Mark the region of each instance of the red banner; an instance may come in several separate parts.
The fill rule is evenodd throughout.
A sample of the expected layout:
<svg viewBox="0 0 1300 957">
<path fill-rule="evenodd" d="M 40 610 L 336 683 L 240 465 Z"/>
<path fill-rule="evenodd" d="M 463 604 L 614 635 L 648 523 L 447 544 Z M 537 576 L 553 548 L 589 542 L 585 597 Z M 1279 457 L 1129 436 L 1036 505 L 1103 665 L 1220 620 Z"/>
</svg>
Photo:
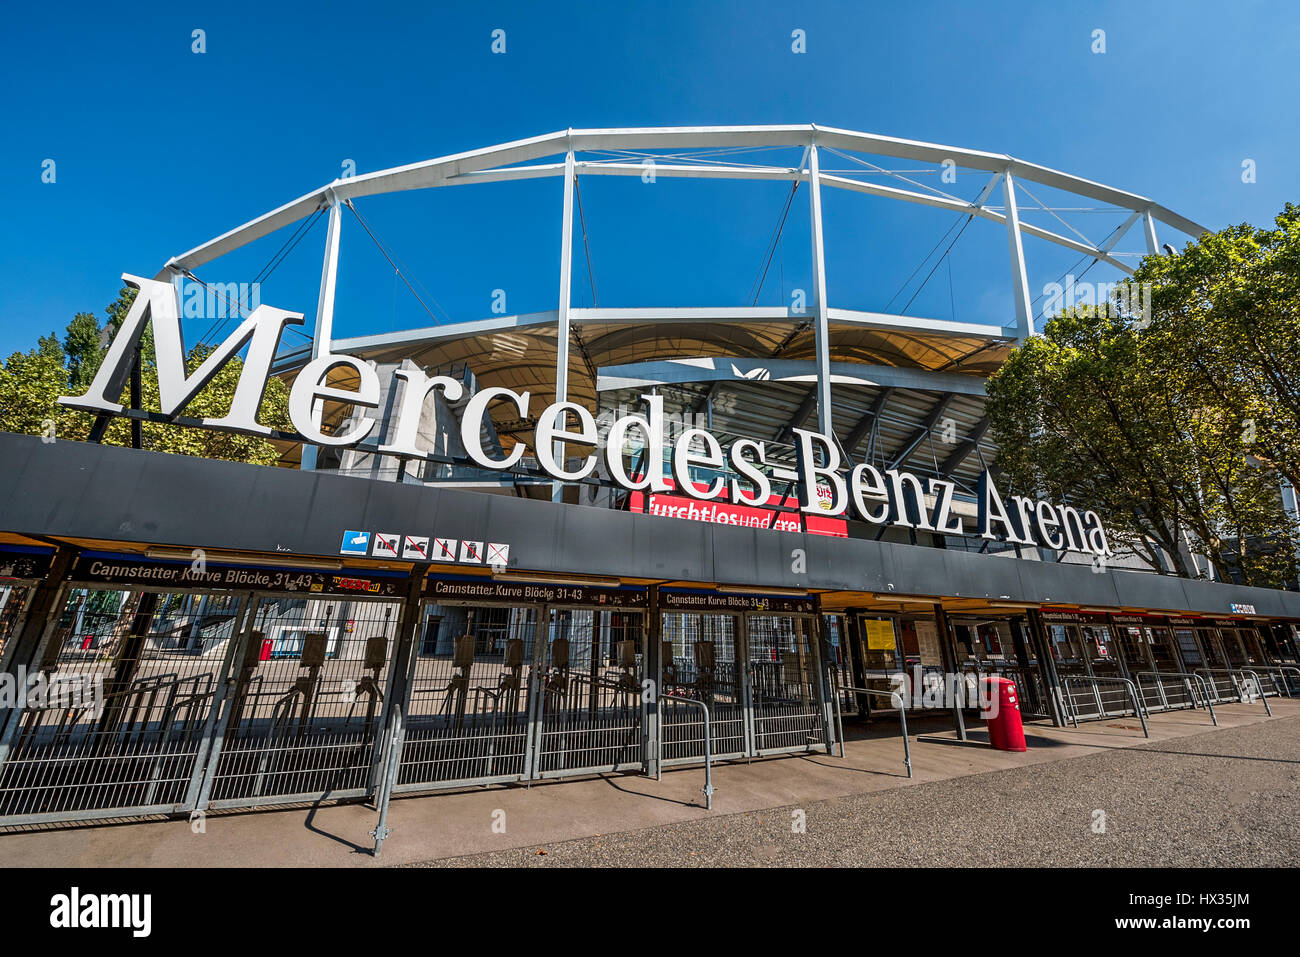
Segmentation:
<svg viewBox="0 0 1300 957">
<path fill-rule="evenodd" d="M 779 495 L 771 495 L 765 507 L 749 506 L 726 502 L 726 489 L 717 499 L 705 501 L 678 494 L 654 493 L 648 496 L 644 492 L 634 491 L 629 494 L 629 511 L 672 518 L 747 528 L 775 529 L 785 531 L 804 531 L 813 534 L 847 538 L 847 522 L 842 518 L 801 513 L 796 498 L 785 498 L 784 506 L 795 511 L 783 511 L 776 508 L 782 501 Z M 828 502 L 829 489 L 824 496 L 819 488 L 819 501 Z M 701 484 L 696 487 L 702 490 L 708 486 Z"/>
</svg>

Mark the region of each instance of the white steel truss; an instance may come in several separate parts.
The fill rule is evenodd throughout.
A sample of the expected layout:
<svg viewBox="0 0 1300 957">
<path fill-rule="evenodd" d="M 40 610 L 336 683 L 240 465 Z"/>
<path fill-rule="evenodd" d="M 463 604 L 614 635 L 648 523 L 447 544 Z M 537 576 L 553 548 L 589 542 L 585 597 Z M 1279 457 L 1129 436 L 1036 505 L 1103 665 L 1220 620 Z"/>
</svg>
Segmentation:
<svg viewBox="0 0 1300 957">
<path fill-rule="evenodd" d="M 1133 268 L 1116 258 L 1113 247 L 1142 218 L 1148 254 L 1157 251 L 1156 221 L 1195 238 L 1206 229 L 1148 198 L 1007 155 L 807 124 L 803 125 L 565 130 L 334 181 L 171 259 L 156 278 L 174 282 L 210 261 L 328 207 L 329 222 L 313 343 L 276 360 L 279 369 L 291 369 L 329 350 L 422 343 L 482 334 L 514 326 L 554 323 L 557 327 L 556 395 L 562 402 L 567 392 L 569 344 L 573 329 L 585 322 L 689 321 L 740 322 L 772 318 L 812 324 L 816 338 L 815 387 L 819 424 L 825 431 L 831 419 L 831 369 L 828 322 L 868 323 L 882 328 L 1003 341 L 1024 338 L 1034 332 L 1022 237 L 1032 235 L 1132 274 Z M 809 183 L 814 292 L 812 316 L 794 316 L 783 308 L 579 309 L 570 305 L 574 182 L 579 175 L 644 176 L 651 167 L 655 176 Z M 549 177 L 563 178 L 559 295 L 555 311 L 339 340 L 333 338 L 333 304 L 339 258 L 339 207 L 361 197 L 411 190 Z M 822 186 L 963 213 L 1006 224 L 1015 311 L 1014 326 L 988 326 L 832 308 L 825 281 Z M 1128 212 L 1128 219 L 1101 244 L 1094 244 L 1045 204 L 1038 205 L 1066 226 L 1072 237 L 1021 220 L 1016 182 L 1032 182 Z M 904 159 L 990 173 L 991 178 L 975 200 L 969 201 L 857 157 L 853 153 Z M 780 148 L 803 149 L 802 159 L 794 166 L 752 162 L 753 154 Z M 855 164 L 849 171 L 823 171 L 821 150 Z M 1005 204 L 1001 210 L 986 204 L 1001 184 Z M 906 184 L 899 186 L 857 178 L 866 175 L 886 176 Z"/>
</svg>

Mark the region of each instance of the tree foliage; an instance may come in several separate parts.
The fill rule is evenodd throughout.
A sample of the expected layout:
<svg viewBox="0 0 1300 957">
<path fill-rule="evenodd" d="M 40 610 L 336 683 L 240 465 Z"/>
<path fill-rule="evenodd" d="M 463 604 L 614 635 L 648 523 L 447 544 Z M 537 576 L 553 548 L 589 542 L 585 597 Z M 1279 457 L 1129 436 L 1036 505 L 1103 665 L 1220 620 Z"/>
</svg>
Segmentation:
<svg viewBox="0 0 1300 957">
<path fill-rule="evenodd" d="M 1293 487 L 1300 488 L 1300 206 L 1288 203 L 1270 231 L 1243 224 L 1204 236 L 1175 257 L 1147 257 L 1133 279 L 1153 284 L 1153 313 L 1160 318 L 1147 331 L 1150 356 L 1159 374 L 1175 380 L 1201 404 L 1217 408 L 1225 418 L 1240 424 L 1243 442 L 1249 453 L 1286 478 Z"/>
<path fill-rule="evenodd" d="M 107 309 L 108 321 L 102 328 L 93 313 L 79 313 L 74 317 L 62 342 L 53 334 L 41 338 L 36 349 L 12 354 L 0 368 L 0 430 L 49 436 L 57 440 L 86 440 L 93 424 L 94 416 L 57 404 L 58 396 L 84 394 L 99 366 L 107 345 L 132 303 L 136 291 L 125 287 Z M 270 465 L 277 463 L 280 454 L 272 443 L 259 437 L 147 422 L 142 425 L 143 447 L 149 450 Z M 234 356 L 185 408 L 187 417 L 221 417 L 228 412 L 243 366 L 242 360 Z M 268 382 L 259 413 L 259 422 L 272 428 L 289 430 L 287 385 L 273 376 Z M 142 341 L 142 407 L 148 411 L 160 411 L 151 329 L 147 326 Z M 128 447 L 131 443 L 131 422 L 119 417 L 110 423 L 103 442 Z M 187 372 L 193 372 L 214 349 L 202 343 L 189 351 L 186 361 Z"/>
<path fill-rule="evenodd" d="M 1189 244 L 1180 256 L 1147 256 L 1133 282 L 1151 284 L 1150 313 L 1121 315 L 1113 303 L 1064 310 L 1018 349 L 989 383 L 988 416 L 1000 447 L 999 462 L 1018 485 L 1097 508 L 1116 538 L 1158 570 L 1192 575 L 1189 552 L 1208 557 L 1220 578 L 1281 587 L 1296 580 L 1296 528 L 1280 504 L 1280 481 L 1296 482 L 1300 412 L 1297 376 L 1300 316 L 1300 208 L 1288 205 L 1272 231 L 1237 225 Z"/>
</svg>

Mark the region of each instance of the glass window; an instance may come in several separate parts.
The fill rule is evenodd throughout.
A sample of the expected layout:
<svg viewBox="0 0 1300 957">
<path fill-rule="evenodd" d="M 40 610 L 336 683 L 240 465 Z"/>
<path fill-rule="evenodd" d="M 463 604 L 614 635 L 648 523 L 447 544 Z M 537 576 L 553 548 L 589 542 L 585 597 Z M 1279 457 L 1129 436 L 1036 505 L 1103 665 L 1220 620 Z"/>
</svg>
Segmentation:
<svg viewBox="0 0 1300 957">
<path fill-rule="evenodd" d="M 1194 632 L 1189 629 L 1176 629 L 1175 635 L 1184 663 L 1189 668 L 1198 668 L 1202 666 L 1202 661 Z"/>
<path fill-rule="evenodd" d="M 1173 640 L 1168 628 L 1147 628 L 1147 633 L 1156 670 L 1164 672 L 1182 672 L 1184 668 L 1173 645 Z"/>
<path fill-rule="evenodd" d="M 1080 657 L 1077 643 L 1070 634 L 1070 629 L 1063 625 L 1053 624 L 1048 627 L 1051 646 L 1055 660 L 1063 664 L 1076 664 L 1080 662 Z"/>
<path fill-rule="evenodd" d="M 1004 658 L 1006 654 L 1006 646 L 1010 642 L 1005 642 L 998 623 L 985 623 L 977 626 L 977 632 L 986 656 L 992 658 Z"/>
<path fill-rule="evenodd" d="M 1111 639 L 1109 628 L 1102 625 L 1085 625 L 1081 629 L 1083 639 L 1086 644 L 1087 653 L 1094 660 L 1110 660 L 1114 658 L 1110 645 Z"/>
<path fill-rule="evenodd" d="M 1124 626 L 1116 629 L 1119 644 L 1125 659 L 1131 668 L 1136 671 L 1144 670 L 1149 664 L 1147 653 L 1147 644 L 1144 639 L 1143 631 L 1140 627 L 1132 626 Z"/>
</svg>

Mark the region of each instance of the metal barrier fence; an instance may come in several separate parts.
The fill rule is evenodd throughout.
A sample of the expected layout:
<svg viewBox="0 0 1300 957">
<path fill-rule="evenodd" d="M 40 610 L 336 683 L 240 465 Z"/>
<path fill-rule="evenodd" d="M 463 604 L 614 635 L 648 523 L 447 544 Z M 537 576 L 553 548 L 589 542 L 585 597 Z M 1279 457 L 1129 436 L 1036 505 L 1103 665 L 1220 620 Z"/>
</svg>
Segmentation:
<svg viewBox="0 0 1300 957">
<path fill-rule="evenodd" d="M 1189 707 L 1194 709 L 1202 705 L 1208 709 L 1214 725 L 1219 725 L 1213 707 L 1213 698 L 1208 683 L 1200 675 L 1184 672 L 1137 672 L 1133 677 L 1141 699 L 1149 714 L 1151 710 L 1166 710 Z M 1158 701 L 1157 707 L 1153 709 L 1146 696 L 1146 685 L 1153 681 Z M 1199 685 L 1200 704 L 1197 699 Z M 1169 679 L 1172 685 L 1165 682 Z"/>
<path fill-rule="evenodd" d="M 260 596 L 254 600 L 253 624 L 222 719 L 223 734 L 204 796 L 212 809 L 327 798 L 363 797 L 369 793 L 377 760 L 376 735 L 389 681 L 389 663 L 398 606 L 397 602 L 355 601 L 347 619 L 339 623 L 334 613 L 342 601 L 298 596 Z"/>
<path fill-rule="evenodd" d="M 672 697 L 660 709 L 662 751 L 664 765 L 701 760 L 708 745 L 714 759 L 721 760 L 745 756 L 749 753 L 751 732 L 747 715 L 748 691 L 745 685 L 743 663 L 737 661 L 737 637 L 733 615 L 682 613 L 664 615 L 661 636 L 661 692 L 702 700 L 709 708 L 712 723 L 707 731 L 690 706 Z"/>
<path fill-rule="evenodd" d="M 594 771 L 614 771 L 645 767 L 642 733 L 644 711 L 639 664 L 643 642 L 641 616 L 583 610 L 552 612 L 553 628 L 540 681 L 536 748 L 538 777 Z"/>
<path fill-rule="evenodd" d="M 531 775 L 540 674 L 539 607 L 482 607 L 429 616 L 427 605 L 424 625 L 412 658 L 408 711 L 394 791 L 398 793 L 469 783 L 501 783 L 523 779 Z"/>
<path fill-rule="evenodd" d="M 1087 686 L 1091 692 L 1100 718 L 1122 716 L 1130 713 L 1130 709 L 1122 709 L 1112 714 L 1108 712 L 1106 700 L 1100 688 L 1101 684 L 1118 684 L 1127 695 L 1132 704 L 1131 711 L 1139 717 L 1144 735 L 1150 737 L 1145 715 L 1137 692 L 1133 682 L 1125 678 L 1101 676 L 1066 675 L 1061 678 L 1068 715 L 1077 729 L 1080 715 L 1076 696 L 1070 693 L 1069 689 L 1072 684 L 1082 684 Z"/>
<path fill-rule="evenodd" d="M 1258 674 L 1250 669 L 1196 669 L 1196 673 L 1203 676 L 1215 692 L 1216 700 L 1222 701 L 1234 698 L 1241 703 L 1247 703 L 1258 697 L 1264 705 L 1268 716 L 1272 713 L 1263 684 Z"/>
<path fill-rule="evenodd" d="M 818 659 L 813 632 L 813 619 L 785 616 L 750 615 L 747 622 L 748 642 L 748 673 L 752 708 L 753 750 L 756 755 L 807 749 L 812 742 L 825 739 Z"/>
<path fill-rule="evenodd" d="M 1267 678 L 1273 689 L 1272 693 L 1279 696 L 1292 697 L 1300 696 L 1300 667 L 1281 665 L 1265 665 L 1252 668 L 1256 673 Z"/>
<path fill-rule="evenodd" d="M 240 598 L 233 613 L 191 623 L 185 635 L 170 626 L 168 596 L 147 590 L 113 596 L 117 604 L 108 627 L 85 630 L 84 605 L 67 590 L 63 616 L 50 624 L 31 676 L 43 693 L 26 701 L 8 724 L 0 749 L 0 822 L 31 823 L 112 816 L 116 813 L 172 812 L 194 808 L 217 710 L 225 692 L 224 678 L 236 647 L 236 623 L 244 618 L 245 600 Z"/>
<path fill-rule="evenodd" d="M 1007 678 L 1015 684 L 1022 713 L 1026 718 L 1051 718 L 1049 690 L 1039 668 L 1014 665 L 996 665 L 992 667 L 977 667 L 965 667 L 962 674 L 974 676 L 976 681 L 975 688 L 979 687 L 978 682 L 984 678 L 998 676 Z"/>
</svg>

